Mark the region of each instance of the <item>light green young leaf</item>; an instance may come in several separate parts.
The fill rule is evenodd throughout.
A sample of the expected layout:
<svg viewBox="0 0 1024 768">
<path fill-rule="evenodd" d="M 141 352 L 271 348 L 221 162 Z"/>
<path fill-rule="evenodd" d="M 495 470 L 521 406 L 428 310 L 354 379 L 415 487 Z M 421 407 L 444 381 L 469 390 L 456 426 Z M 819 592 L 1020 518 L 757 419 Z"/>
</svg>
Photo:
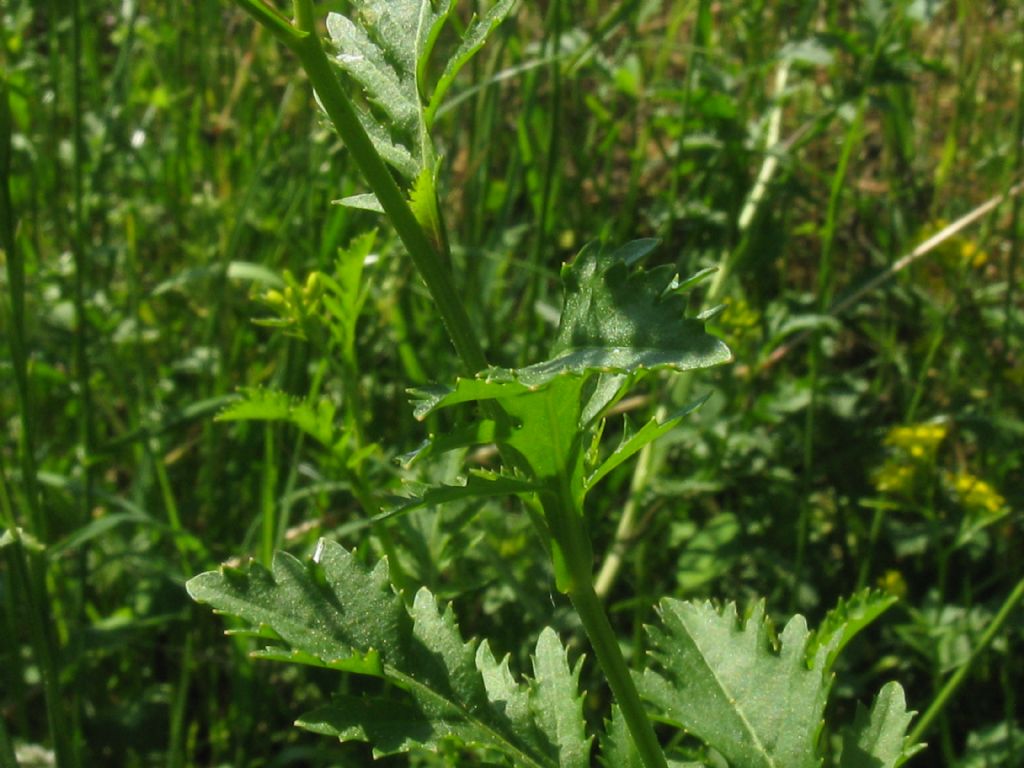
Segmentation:
<svg viewBox="0 0 1024 768">
<path fill-rule="evenodd" d="M 239 392 L 240 398 L 230 404 L 216 416 L 216 421 L 279 421 L 290 423 L 328 449 L 334 449 L 343 437 L 343 431 L 335 422 L 336 405 L 324 397 L 314 401 L 295 398 L 282 391 L 273 389 L 245 388 Z"/>
<path fill-rule="evenodd" d="M 831 679 L 824 666 L 830 648 L 823 646 L 807 664 L 808 629 L 802 616 L 792 618 L 782 632 L 777 652 L 773 646 L 773 635 L 760 602 L 742 627 L 732 603 L 719 612 L 710 603 L 696 604 L 665 598 L 659 605 L 662 625 L 649 628 L 654 663 L 638 680 L 643 695 L 656 705 L 661 718 L 698 736 L 738 768 L 815 768 L 820 765 L 817 742 Z"/>
<path fill-rule="evenodd" d="M 422 588 L 409 609 L 388 583 L 386 560 L 369 571 L 340 545 L 323 540 L 311 561 L 302 562 L 284 552 L 275 556 L 272 573 L 255 564 L 245 569 L 224 568 L 197 576 L 185 585 L 193 599 L 242 620 L 253 634 L 279 641 L 261 653 L 263 657 L 308 663 L 381 678 L 391 683 L 378 693 L 338 697 L 329 705 L 300 719 L 300 726 L 341 739 L 369 741 L 380 755 L 417 748 L 436 749 L 445 739 L 503 753 L 513 765 L 531 768 L 588 768 L 589 742 L 585 735 L 578 685 L 579 665 L 570 670 L 564 650 L 551 629 L 541 634 L 534 660 L 535 680 L 517 683 L 509 671 L 507 659 L 498 664 L 486 645 L 463 641 L 451 609 L 441 611 L 432 593 Z"/>
<path fill-rule="evenodd" d="M 637 453 L 646 445 L 672 430 L 680 423 L 685 416 L 698 408 L 708 399 L 709 395 L 675 412 L 660 423 L 655 419 L 650 420 L 640 430 L 630 433 L 624 433 L 622 440 L 619 445 L 598 468 L 593 471 L 587 479 L 585 486 L 587 490 L 593 487 L 612 470 Z"/>
<path fill-rule="evenodd" d="M 907 745 L 906 732 L 914 713 L 906 710 L 905 696 L 902 688 L 898 683 L 890 682 L 881 689 L 869 713 L 862 705 L 858 705 L 855 721 L 843 734 L 840 768 L 897 768 L 923 747 Z"/>
<path fill-rule="evenodd" d="M 323 291 L 320 298 L 328 314 L 328 322 L 333 336 L 340 346 L 341 354 L 345 356 L 352 355 L 355 343 L 357 323 L 368 295 L 367 285 L 363 278 L 364 266 L 373 249 L 376 239 L 376 230 L 370 230 L 352 239 L 346 248 L 339 248 L 334 264 L 333 276 L 318 274 Z"/>
</svg>

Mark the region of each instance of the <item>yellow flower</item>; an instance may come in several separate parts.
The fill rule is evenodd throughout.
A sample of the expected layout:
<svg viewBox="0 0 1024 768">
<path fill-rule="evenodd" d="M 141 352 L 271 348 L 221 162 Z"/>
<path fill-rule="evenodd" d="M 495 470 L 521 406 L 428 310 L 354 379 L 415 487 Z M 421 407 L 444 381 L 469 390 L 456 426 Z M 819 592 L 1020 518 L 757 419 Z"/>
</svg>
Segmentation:
<svg viewBox="0 0 1024 768">
<path fill-rule="evenodd" d="M 923 459 L 932 457 L 940 444 L 949 431 L 947 425 L 939 423 L 927 423 L 921 424 L 893 427 L 885 437 L 885 444 L 903 451 L 916 459 Z"/>
<path fill-rule="evenodd" d="M 907 592 L 907 584 L 901 572 L 897 570 L 890 569 L 880 576 L 877 583 L 880 589 L 884 592 L 894 597 L 901 598 L 905 596 Z"/>
<path fill-rule="evenodd" d="M 972 474 L 966 472 L 958 473 L 944 473 L 944 479 L 951 490 L 966 510 L 973 512 L 994 513 L 1004 508 L 1006 503 L 1004 498 L 991 485 Z"/>
</svg>

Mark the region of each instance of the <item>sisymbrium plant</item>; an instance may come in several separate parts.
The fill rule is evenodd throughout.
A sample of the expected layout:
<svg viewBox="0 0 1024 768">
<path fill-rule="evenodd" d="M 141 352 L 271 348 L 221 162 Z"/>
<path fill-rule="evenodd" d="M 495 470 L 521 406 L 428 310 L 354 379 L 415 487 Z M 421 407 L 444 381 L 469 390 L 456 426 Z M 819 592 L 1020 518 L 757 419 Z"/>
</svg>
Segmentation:
<svg viewBox="0 0 1024 768">
<path fill-rule="evenodd" d="M 802 768 L 821 765 L 826 755 L 844 768 L 901 766 L 916 749 L 904 737 L 911 718 L 900 685 L 891 683 L 843 729 L 824 722 L 836 657 L 853 637 L 891 605 L 891 599 L 867 591 L 837 605 L 816 633 L 797 615 L 776 636 L 760 602 L 742 616 L 736 608 L 664 598 L 658 605 L 658 621 L 647 629 L 650 656 L 628 665 L 595 588 L 587 496 L 617 467 L 679 424 L 702 400 L 623 433 L 616 446 L 601 446 L 608 411 L 652 374 L 696 371 L 731 361 L 730 349 L 704 329 L 713 310 L 688 317 L 688 293 L 706 274 L 681 280 L 670 267 L 641 267 L 658 242 L 641 239 L 618 246 L 591 242 L 562 270 L 563 304 L 558 329 L 543 360 L 514 370 L 489 365 L 450 275 L 447 233 L 436 184 L 439 159 L 430 136 L 435 116 L 458 73 L 512 8 L 512 0 L 501 0 L 464 26 L 452 57 L 438 66 L 432 61 L 436 41 L 455 10 L 452 0 L 353 0 L 348 14 L 327 17 L 328 47 L 316 31 L 311 0 L 295 0 L 293 23 L 260 0 L 235 0 L 297 55 L 321 106 L 346 144 L 370 189 L 341 202 L 385 214 L 421 274 L 465 371 L 454 381 L 414 390 L 412 407 L 419 420 L 450 408 L 458 426 L 431 437 L 405 461 L 409 466 L 477 445 L 496 445 L 501 461 L 497 469 L 472 469 L 459 484 L 427 486 L 385 505 L 374 524 L 383 531 L 390 517 L 459 500 L 514 496 L 534 523 L 550 557 L 557 587 L 574 606 L 614 701 L 598 734 L 586 727 L 579 678 L 585 657 L 573 663 L 554 629 L 540 631 L 530 677 L 514 676 L 508 658 L 496 659 L 486 640 L 464 639 L 452 609 L 422 587 L 408 603 L 408 585 L 396 589 L 386 559 L 369 569 L 337 543 L 322 539 L 310 559 L 278 552 L 270 569 L 254 564 L 200 574 L 187 583 L 191 597 L 241 621 L 242 630 L 266 643 L 256 656 L 387 681 L 373 692 L 341 695 L 297 720 L 300 727 L 345 741 L 368 741 L 376 755 L 441 749 L 452 742 L 510 766 L 582 768 L 595 764 L 657 768 L 679 764 L 652 723 L 695 737 L 729 766 Z M 272 394 L 250 392 L 226 418 L 286 420 L 331 450 L 341 450 L 345 438 L 334 408 L 324 402 L 291 404 Z M 354 317 L 361 307 L 358 269 L 340 268 L 348 279 L 324 282 L 338 348 L 353 361 Z M 352 252 L 367 253 L 365 238 Z"/>
</svg>

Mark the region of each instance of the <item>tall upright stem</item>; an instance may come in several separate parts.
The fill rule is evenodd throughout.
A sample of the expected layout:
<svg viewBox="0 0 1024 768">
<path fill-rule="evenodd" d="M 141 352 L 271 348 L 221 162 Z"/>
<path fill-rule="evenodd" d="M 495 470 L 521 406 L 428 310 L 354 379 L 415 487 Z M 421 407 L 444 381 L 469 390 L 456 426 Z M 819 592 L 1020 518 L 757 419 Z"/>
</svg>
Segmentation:
<svg viewBox="0 0 1024 768">
<path fill-rule="evenodd" d="M 455 348 L 467 369 L 474 373 L 486 367 L 486 359 L 442 258 L 415 217 L 406 199 L 366 133 L 349 98 L 341 86 L 313 26 L 312 0 L 294 0 L 295 26 L 289 23 L 260 0 L 234 0 L 238 5 L 254 16 L 297 55 L 318 96 L 322 106 L 351 153 L 353 159 L 391 221 L 433 298 Z M 558 543 L 568 574 L 566 590 L 581 619 L 598 661 L 621 710 L 637 750 L 646 768 L 667 768 L 666 760 L 635 686 L 613 630 L 594 590 L 589 538 L 581 523 L 582 515 L 566 485 L 558 484 L 554 514 L 563 524 Z"/>
<path fill-rule="evenodd" d="M 594 590 L 589 571 L 586 579 L 577 581 L 569 596 L 582 622 L 600 666 L 605 675 L 631 735 L 635 746 L 646 768 L 667 768 L 667 762 L 630 673 L 613 630 L 599 598 Z"/>
</svg>

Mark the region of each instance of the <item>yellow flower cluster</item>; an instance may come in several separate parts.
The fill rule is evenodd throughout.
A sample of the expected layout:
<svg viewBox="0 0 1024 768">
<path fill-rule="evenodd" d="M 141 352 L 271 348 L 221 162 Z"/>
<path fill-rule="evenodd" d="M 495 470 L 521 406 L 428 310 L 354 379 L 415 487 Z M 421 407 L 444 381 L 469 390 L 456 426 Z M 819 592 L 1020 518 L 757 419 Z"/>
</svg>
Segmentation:
<svg viewBox="0 0 1024 768">
<path fill-rule="evenodd" d="M 1006 499 L 989 484 L 975 475 L 965 471 L 957 472 L 942 471 L 940 475 L 934 463 L 939 446 L 948 434 L 948 426 L 939 422 L 893 427 L 887 434 L 883 443 L 891 449 L 890 456 L 874 471 L 872 479 L 876 490 L 884 494 L 912 499 L 936 477 L 940 477 L 948 494 L 969 514 L 993 515 L 1005 509 Z"/>
<path fill-rule="evenodd" d="M 761 314 L 742 297 L 728 299 L 726 311 L 719 317 L 724 337 L 727 344 L 734 349 L 741 348 L 746 341 L 756 338 L 756 330 L 761 322 Z"/>
<path fill-rule="evenodd" d="M 949 431 L 945 424 L 930 423 L 895 427 L 890 430 L 885 439 L 886 445 L 899 449 L 915 459 L 924 459 L 933 457 L 938 447 Z"/>
<path fill-rule="evenodd" d="M 893 449 L 892 454 L 874 473 L 873 482 L 876 490 L 882 493 L 903 496 L 912 496 L 922 473 L 934 460 L 939 446 L 948 433 L 948 426 L 941 423 L 924 423 L 894 427 L 889 430 L 883 443 Z"/>
<path fill-rule="evenodd" d="M 881 576 L 877 580 L 878 587 L 887 594 L 897 598 L 902 598 L 906 596 L 908 589 L 907 584 L 903 575 L 899 570 L 889 569 Z"/>
<path fill-rule="evenodd" d="M 964 507 L 970 512 L 995 513 L 1003 509 L 1006 503 L 1005 498 L 994 489 L 991 485 L 972 474 L 966 472 L 954 473 L 945 472 L 942 476 L 946 484 Z"/>
</svg>

